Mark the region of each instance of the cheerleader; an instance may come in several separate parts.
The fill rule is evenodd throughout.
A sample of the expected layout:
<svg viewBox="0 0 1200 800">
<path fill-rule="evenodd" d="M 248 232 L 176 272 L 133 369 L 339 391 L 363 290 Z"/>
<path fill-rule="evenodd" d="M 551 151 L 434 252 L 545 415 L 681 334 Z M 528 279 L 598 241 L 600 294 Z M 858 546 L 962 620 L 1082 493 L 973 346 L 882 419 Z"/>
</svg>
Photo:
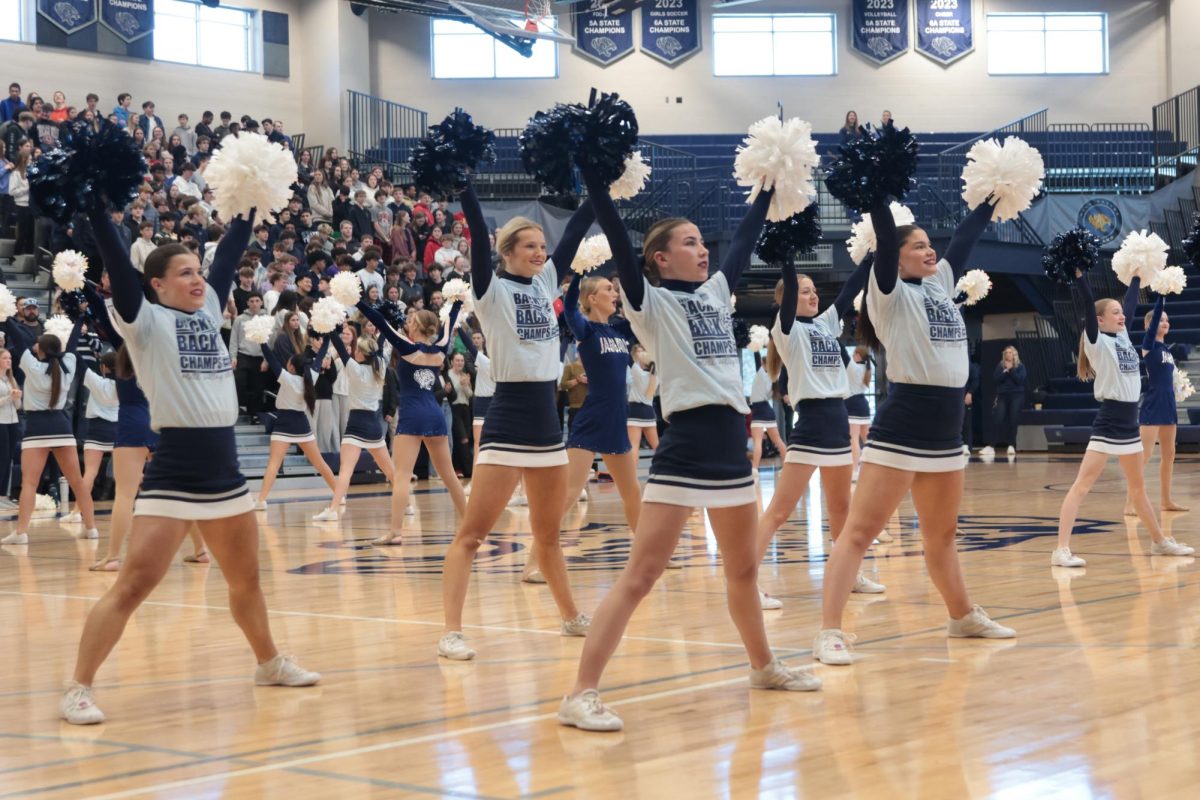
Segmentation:
<svg viewBox="0 0 1200 800">
<path fill-rule="evenodd" d="M 1143 467 L 1149 461 L 1156 443 L 1160 443 L 1160 498 L 1162 511 L 1188 511 L 1189 509 L 1174 502 L 1170 497 L 1176 448 L 1176 429 L 1178 418 L 1174 381 L 1176 365 L 1164 338 L 1171 328 L 1164 308 L 1165 296 L 1160 295 L 1153 310 L 1147 313 L 1144 320 L 1146 327 L 1141 346 L 1142 361 L 1148 375 L 1148 388 L 1143 397 L 1139 412 L 1140 433 L 1143 447 Z M 1132 496 L 1127 494 L 1124 516 L 1137 516 Z M 1152 326 L 1158 318 L 1157 328 Z"/>
<path fill-rule="evenodd" d="M 341 331 L 336 331 L 330 337 L 337 352 L 336 366 L 347 378 L 349 414 L 341 441 L 339 470 L 330 506 L 313 517 L 313 521 L 337 521 L 362 450 L 367 450 L 391 484 L 394 480 L 392 462 L 387 450 L 380 407 L 385 379 L 385 368 L 376 340 L 364 335 L 356 338 L 353 355 L 346 350 Z"/>
<path fill-rule="evenodd" d="M 991 218 L 991 204 L 982 202 L 960 225 L 940 262 L 925 231 L 915 226 L 896 227 L 889 206 L 882 202 L 870 210 L 878 245 L 858 326 L 867 344 L 886 348 L 890 393 L 878 411 L 863 453 L 859 482 L 845 524 L 825 568 L 822 627 L 814 641 L 813 657 L 826 664 L 851 664 L 850 637 L 841 630 L 843 609 L 857 581 L 864 553 L 910 489 L 920 519 L 927 569 L 949 612 L 949 637 L 1013 638 L 1015 632 L 994 622 L 968 596 L 957 557 L 955 537 L 963 489 L 962 429 L 963 395 L 968 373 L 966 327 L 953 301 L 956 284 L 972 248 Z"/>
<path fill-rule="evenodd" d="M 70 377 L 76 367 L 75 350 L 84 320 L 81 316 L 76 322 L 65 345 L 56 335 L 48 334 L 38 337 L 32 348 L 24 350 L 18 365 L 25 375 L 24 392 L 22 402 L 25 413 L 25 430 L 21 446 L 22 484 L 15 530 L 0 542 L 4 544 L 28 544 L 28 524 L 34 511 L 37 487 L 48 457 L 52 454 L 75 495 L 85 528 L 78 538 L 97 539 L 92 498 L 84 489 L 76 442 L 69 417 L 65 413 Z"/>
<path fill-rule="evenodd" d="M 279 385 L 276 397 L 276 420 L 270 436 L 269 456 L 255 504 L 255 511 L 266 511 L 267 500 L 285 456 L 292 445 L 296 444 L 332 492 L 335 488 L 335 480 L 317 445 L 310 416 L 315 412 L 316 397 L 314 385 L 329 346 L 329 337 L 324 337 L 319 349 L 311 361 L 303 354 L 293 355 L 285 365 L 281 363 L 270 346 L 265 343 L 260 346 L 263 357 Z"/>
<path fill-rule="evenodd" d="M 831 536 L 835 543 L 841 534 L 850 505 L 853 465 L 848 413 L 845 401 L 848 389 L 844 350 L 838 339 L 844 317 L 866 281 L 870 263 L 864 259 L 825 312 L 818 314 L 819 298 L 814 282 L 806 275 L 798 276 L 792 262 L 786 262 L 775 295 L 780 309 L 769 340 L 766 372 L 775 377 L 784 365 L 788 376 L 787 394 L 795 409 L 796 421 L 788 441 L 785 461 L 769 506 L 759 520 L 757 535 L 760 558 L 764 558 L 777 529 L 788 519 L 809 484 L 813 472 L 819 469 Z M 859 569 L 851 592 L 882 593 L 885 587 L 866 578 Z M 779 609 L 783 603 L 759 590 L 763 609 Z"/>
<path fill-rule="evenodd" d="M 85 493 L 90 496 L 105 455 L 113 451 L 116 421 L 119 413 L 119 400 L 116 389 L 116 382 L 110 376 L 115 372 L 116 352 L 107 352 L 99 359 L 100 373 L 86 368 L 83 375 L 83 383 L 89 392 L 85 413 L 87 431 L 83 451 L 84 464 L 83 481 Z M 62 518 L 63 522 L 82 522 L 82 516 L 78 509 Z"/>
<path fill-rule="evenodd" d="M 653 405 L 653 399 L 657 390 L 657 376 L 655 366 L 644 347 L 635 343 L 630 350 L 631 360 L 627 374 L 628 397 L 627 414 L 627 433 L 634 452 L 639 453 L 643 436 L 653 451 L 658 445 L 657 420 Z"/>
<path fill-rule="evenodd" d="M 229 589 L 230 611 L 251 645 L 258 664 L 254 677 L 256 685 L 308 686 L 321 678 L 279 653 L 272 639 L 265 600 L 259 583 L 258 534 L 252 500 L 238 466 L 234 430 L 238 407 L 229 355 L 220 335 L 220 322 L 240 256 L 250 238 L 251 222 L 239 217 L 231 221 L 215 253 L 206 284 L 196 255 L 182 245 L 162 245 L 148 256 L 143 271 L 156 302 L 144 299 L 142 284 L 107 213 L 92 213 L 92 226 L 110 276 L 116 310 L 128 352 L 151 405 L 151 417 L 162 438 L 145 475 L 134 511 L 134 524 L 127 558 L 113 585 L 90 612 L 82 634 L 74 674 L 59 705 L 61 717 L 72 724 L 95 724 L 106 718 L 95 703 L 91 687 L 97 671 L 117 643 L 130 616 L 164 576 L 174 553 L 194 521 L 221 564 Z"/>
<path fill-rule="evenodd" d="M 10 482 L 13 462 L 20 446 L 20 428 L 17 410 L 20 404 L 22 393 L 13 371 L 13 353 L 6 348 L 0 348 L 0 508 L 10 509 L 15 506 L 10 499 Z"/>
<path fill-rule="evenodd" d="M 693 507 L 706 507 L 723 559 L 729 611 L 749 656 L 751 688 L 809 691 L 820 688 L 820 681 L 809 672 L 785 666 L 771 654 L 757 592 L 757 545 L 745 532 L 757 528 L 757 492 L 746 450 L 745 417 L 749 410 L 743 393 L 739 352 L 733 336 L 730 295 L 749 259 L 764 222 L 773 192 L 761 191 L 737 229 L 719 270 L 709 278 L 708 252 L 695 224 L 678 217 L 657 222 L 644 236 L 643 247 L 646 269 L 658 285 L 652 285 L 638 269 L 632 245 L 606 185 L 585 169 L 589 195 L 611 247 L 620 278 L 625 311 L 639 340 L 656 354 L 664 414 L 669 424 L 660 446 L 655 452 L 628 563 L 600 606 L 582 653 L 575 686 L 559 708 L 558 722 L 585 730 L 606 731 L 622 729 L 622 720 L 601 702 L 597 687 L 634 611 L 665 569 Z"/>
<path fill-rule="evenodd" d="M 356 308 L 377 327 L 385 340 L 392 345 L 398 375 L 399 397 L 396 434 L 393 439 L 393 473 L 398 476 L 411 476 L 422 445 L 426 447 L 430 460 L 445 486 L 460 517 L 466 513 L 466 497 L 452 464 L 445 417 L 433 392 L 447 355 L 451 350 L 461 307 L 461 300 L 453 305 L 442 342 L 434 344 L 439 332 L 438 315 L 426 310 L 415 311 L 405 319 L 404 336 L 398 335 L 378 310 L 361 301 Z M 402 479 L 392 481 L 391 532 L 377 538 L 371 543 L 383 546 L 401 544 L 403 522 L 409 502 L 411 481 Z"/>
<path fill-rule="evenodd" d="M 764 434 L 768 436 L 781 455 L 786 449 L 778 431 L 778 425 L 772 400 L 773 382 L 766 369 L 760 365 L 751 384 L 750 402 L 752 451 L 751 460 L 753 474 L 757 475 L 761 459 Z M 756 361 L 760 360 L 756 353 Z"/>
<path fill-rule="evenodd" d="M 848 394 L 845 401 L 850 429 L 850 438 L 855 481 L 858 472 L 862 446 L 865 442 L 871 421 L 871 413 L 866 394 L 871 382 L 872 368 L 869 348 L 860 345 L 855 347 L 845 368 L 847 377 Z"/>
<path fill-rule="evenodd" d="M 1094 395 L 1101 403 L 1078 474 L 1061 507 L 1056 550 L 1052 552 L 1051 565 L 1061 567 L 1083 567 L 1087 562 L 1070 551 L 1070 539 L 1080 505 L 1105 467 L 1110 455 L 1116 455 L 1127 481 L 1127 491 L 1138 517 L 1149 531 L 1152 539 L 1151 555 L 1190 556 L 1195 550 L 1163 534 L 1146 492 L 1142 467 L 1143 442 L 1138 430 L 1138 402 L 1141 384 L 1138 353 L 1133 349 L 1124 321 L 1136 308 L 1140 278 L 1132 279 L 1123 304 L 1107 298 L 1095 302 L 1086 278 L 1077 269 L 1075 287 L 1084 307 L 1085 323 L 1077 361 L 1077 375 L 1081 381 L 1094 381 Z M 1161 296 L 1156 302 L 1143 344 L 1143 352 L 1153 352 L 1155 333 L 1159 330 L 1164 302 Z"/>
<path fill-rule="evenodd" d="M 548 269 L 544 233 L 539 225 L 519 216 L 509 221 L 495 235 L 502 268 L 493 273 L 489 233 L 474 187 L 469 181 L 460 199 L 471 231 L 472 289 L 476 312 L 489 346 L 491 374 L 497 385 L 485 419 L 467 512 L 446 555 L 443 578 L 445 632 L 438 644 L 439 657 L 465 661 L 475 657 L 462 632 L 462 616 L 474 557 L 507 504 L 520 478 L 524 478 L 529 505 L 530 523 L 541 568 L 562 619 L 561 632 L 563 636 L 585 636 L 591 619 L 578 611 L 573 600 L 559 539 L 568 464 L 556 409 L 557 385 L 561 369 L 558 346 L 559 334 L 552 302 L 594 215 L 586 202 L 573 214 L 551 259 L 554 269 Z"/>
<path fill-rule="evenodd" d="M 469 350 L 472 354 L 475 371 L 475 378 L 472 419 L 474 450 L 474 460 L 473 469 L 478 464 L 480 439 L 488 408 L 495 390 L 495 383 L 491 376 L 491 363 L 486 351 L 486 339 L 480 331 L 472 334 Z"/>
</svg>

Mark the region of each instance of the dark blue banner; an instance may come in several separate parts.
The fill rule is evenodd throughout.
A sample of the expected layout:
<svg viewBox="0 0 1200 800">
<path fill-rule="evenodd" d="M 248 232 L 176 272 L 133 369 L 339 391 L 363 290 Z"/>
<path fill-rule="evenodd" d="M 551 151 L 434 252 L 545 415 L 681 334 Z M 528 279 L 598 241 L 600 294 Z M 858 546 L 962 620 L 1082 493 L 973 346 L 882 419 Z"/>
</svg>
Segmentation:
<svg viewBox="0 0 1200 800">
<path fill-rule="evenodd" d="M 972 0 L 916 0 L 916 35 L 918 51 L 946 66 L 973 51 L 973 29 Z"/>
<path fill-rule="evenodd" d="M 852 47 L 865 57 L 879 64 L 883 64 L 909 51 L 909 0 L 852 0 Z"/>
<path fill-rule="evenodd" d="M 92 24 L 96 21 L 96 0 L 38 0 L 37 9 L 39 14 L 64 33 L 71 34 L 83 29 Z"/>
<path fill-rule="evenodd" d="M 575 42 L 574 49 L 581 55 L 606 66 L 615 62 L 633 51 L 633 13 L 627 13 L 616 15 L 603 8 L 604 0 L 592 0 L 589 10 L 574 15 L 575 33 Z"/>
<path fill-rule="evenodd" d="M 101 23 L 119 38 L 126 43 L 131 43 L 153 32 L 154 23 L 153 0 L 99 0 L 101 9 Z"/>
<path fill-rule="evenodd" d="M 641 7 L 641 34 L 640 49 L 647 54 L 670 65 L 674 65 L 695 54 L 701 49 L 699 0 L 648 0 Z"/>
</svg>

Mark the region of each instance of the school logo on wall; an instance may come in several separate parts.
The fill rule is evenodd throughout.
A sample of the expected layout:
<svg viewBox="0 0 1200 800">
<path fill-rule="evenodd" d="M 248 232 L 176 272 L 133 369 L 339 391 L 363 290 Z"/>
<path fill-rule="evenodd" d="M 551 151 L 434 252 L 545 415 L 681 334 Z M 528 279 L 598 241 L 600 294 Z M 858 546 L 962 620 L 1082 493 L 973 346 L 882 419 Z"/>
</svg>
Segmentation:
<svg viewBox="0 0 1200 800">
<path fill-rule="evenodd" d="M 66 34 L 72 34 L 87 27 L 96 21 L 96 0 L 38 0 L 38 14 Z"/>
<path fill-rule="evenodd" d="M 1096 236 L 1100 241 L 1101 245 L 1111 242 L 1120 236 L 1122 229 L 1122 215 L 1117 205 L 1112 201 L 1105 199 L 1094 199 L 1087 202 L 1081 207 L 1077 217 L 1077 225 Z"/>
<path fill-rule="evenodd" d="M 613 63 L 634 51 L 633 32 L 633 14 L 610 14 L 602 0 L 592 0 L 589 10 L 574 15 L 575 41 L 573 48 L 579 54 L 605 66 Z"/>
<path fill-rule="evenodd" d="M 649 0 L 641 9 L 640 23 L 641 27 L 640 49 L 648 55 L 671 66 L 679 63 L 698 52 L 701 48 L 700 33 L 700 13 L 698 0 Z"/>
<path fill-rule="evenodd" d="M 973 51 L 973 15 L 972 0 L 917 0 L 915 18 L 917 51 L 944 65 L 948 65 Z"/>
<path fill-rule="evenodd" d="M 154 21 L 153 0 L 101 0 L 101 23 L 123 41 L 128 44 L 148 35 L 153 31 Z"/>
</svg>

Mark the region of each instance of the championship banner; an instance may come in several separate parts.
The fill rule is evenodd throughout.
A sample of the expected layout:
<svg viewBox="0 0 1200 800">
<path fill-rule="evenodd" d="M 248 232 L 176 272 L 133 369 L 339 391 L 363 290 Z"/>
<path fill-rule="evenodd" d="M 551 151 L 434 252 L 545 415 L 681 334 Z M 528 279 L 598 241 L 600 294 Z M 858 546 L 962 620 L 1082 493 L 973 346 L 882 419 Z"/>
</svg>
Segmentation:
<svg viewBox="0 0 1200 800">
<path fill-rule="evenodd" d="M 69 35 L 87 27 L 96 21 L 96 0 L 38 0 L 37 7 L 38 14 L 64 33 Z"/>
<path fill-rule="evenodd" d="M 974 50 L 973 37 L 973 27 L 972 0 L 916 0 L 916 36 L 917 50 L 928 57 L 946 66 Z"/>
<path fill-rule="evenodd" d="M 131 43 L 148 35 L 153 31 L 154 23 L 153 0 L 99 0 L 101 9 L 100 14 L 101 23 L 126 44 Z"/>
<path fill-rule="evenodd" d="M 604 66 L 614 63 L 633 51 L 633 13 L 612 15 L 603 7 L 604 0 L 591 0 L 588 10 L 574 15 L 575 41 L 573 48 L 579 54 Z"/>
<path fill-rule="evenodd" d="M 870 60 L 882 65 L 909 51 L 909 0 L 852 0 L 852 25 L 851 40 L 853 49 Z"/>
<path fill-rule="evenodd" d="M 648 0 L 641 8 L 641 32 L 640 49 L 652 57 L 672 66 L 695 54 L 701 49 L 699 0 Z"/>
</svg>

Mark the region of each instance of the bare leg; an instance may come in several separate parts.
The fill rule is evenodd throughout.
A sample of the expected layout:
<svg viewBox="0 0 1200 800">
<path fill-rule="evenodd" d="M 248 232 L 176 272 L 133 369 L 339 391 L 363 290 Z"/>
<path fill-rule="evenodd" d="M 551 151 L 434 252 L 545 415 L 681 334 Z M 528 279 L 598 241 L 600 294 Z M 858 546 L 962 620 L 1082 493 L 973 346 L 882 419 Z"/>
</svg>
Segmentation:
<svg viewBox="0 0 1200 800">
<path fill-rule="evenodd" d="M 90 497 L 92 493 L 96 479 L 98 476 L 105 452 L 97 450 L 84 450 L 83 457 L 83 481 L 84 493 Z"/>
<path fill-rule="evenodd" d="M 22 532 L 27 533 L 36 502 L 36 490 L 50 452 L 48 448 L 22 448 L 21 455 L 22 481 L 15 532 Z"/>
<path fill-rule="evenodd" d="M 473 459 L 473 467 L 478 464 L 480 442 L 483 426 L 483 422 L 473 423 L 473 448 L 474 452 Z M 474 470 L 472 474 L 474 475 Z"/>
<path fill-rule="evenodd" d="M 258 560 L 259 534 L 256 519 L 251 512 L 236 517 L 197 523 L 216 558 L 228 586 L 231 615 L 248 641 L 259 664 L 269 661 L 278 654 L 271 635 L 266 604 L 259 580 L 259 565 Z"/>
<path fill-rule="evenodd" d="M 861 446 L 860 441 L 862 437 L 862 429 L 867 426 L 852 423 L 850 426 L 851 435 L 852 463 L 853 468 L 857 470 L 859 466 L 861 455 Z"/>
<path fill-rule="evenodd" d="M 86 529 L 95 528 L 94 505 L 90 491 L 85 489 L 79 461 L 78 453 L 73 445 L 51 449 L 63 475 L 67 480 L 72 492 L 76 495 L 78 507 Z"/>
<path fill-rule="evenodd" d="M 106 556 L 94 565 L 92 569 L 101 569 L 120 559 L 122 545 L 130 530 L 134 501 L 141 482 L 144 467 L 149 457 L 149 449 L 142 447 L 121 447 L 113 449 L 113 459 L 115 486 L 115 497 L 112 509 L 110 537 Z"/>
<path fill-rule="evenodd" d="M 1140 520 L 1147 528 L 1154 542 L 1160 542 L 1165 538 L 1162 532 L 1147 494 L 1144 479 L 1143 465 L 1141 454 L 1135 454 L 1119 456 L 1119 463 L 1124 473 Z"/>
<path fill-rule="evenodd" d="M 362 449 L 356 445 L 343 443 L 340 450 L 340 466 L 330 506 L 331 510 L 337 512 L 348 491 L 351 480 Z"/>
<path fill-rule="evenodd" d="M 336 486 L 336 479 L 327 463 L 324 459 L 318 446 L 315 441 L 308 441 L 300 444 L 299 446 L 302 452 L 332 492 Z"/>
<path fill-rule="evenodd" d="M 757 476 L 762 454 L 762 443 L 765 430 L 759 427 L 752 426 L 750 431 L 752 443 L 750 458 L 754 475 Z"/>
<path fill-rule="evenodd" d="M 1069 548 L 1071 535 L 1082 501 L 1087 495 L 1107 463 L 1107 455 L 1098 451 L 1088 450 L 1084 455 L 1075 481 L 1065 497 L 1061 508 L 1056 548 Z M 1141 470 L 1141 457 L 1139 453 L 1138 458 L 1138 469 Z"/>
<path fill-rule="evenodd" d="M 786 446 L 782 439 L 777 427 L 771 427 L 766 429 L 767 435 L 779 454 L 782 456 L 786 453 Z"/>
<path fill-rule="evenodd" d="M 381 445 L 368 451 L 371 456 L 385 476 L 386 481 L 394 484 L 395 480 L 395 472 L 393 468 L 392 460 L 391 456 L 388 452 L 386 446 Z M 410 481 L 412 475 L 411 468 L 407 475 L 403 476 L 405 481 Z"/>
<path fill-rule="evenodd" d="M 1159 426 L 1152 426 L 1144 425 L 1139 427 L 1139 431 L 1143 448 L 1141 456 L 1143 468 L 1149 463 L 1152 457 L 1155 444 L 1159 436 Z M 1138 516 L 1130 486 L 1127 486 L 1123 515 L 1130 517 Z M 1169 488 L 1164 491 L 1162 496 L 1166 497 L 1169 493 Z M 1162 463 L 1166 463 L 1165 452 L 1162 456 Z"/>
<path fill-rule="evenodd" d="M 270 493 L 290 444 L 282 441 L 271 441 L 269 445 L 269 456 L 257 498 L 258 502 L 265 503 Z"/>
<path fill-rule="evenodd" d="M 206 564 L 211 562 L 207 553 L 203 536 L 201 530 L 194 522 L 189 529 L 188 534 L 193 550 L 192 554 L 184 558 L 184 562 L 191 563 Z"/>
<path fill-rule="evenodd" d="M 912 482 L 912 497 L 920 522 L 920 529 L 924 545 L 926 565 L 932 582 L 938 590 L 952 618 L 959 619 L 971 613 L 972 607 L 964 582 L 956 550 L 957 520 L 963 492 L 964 471 L 957 470 L 952 472 L 916 474 Z"/>
<path fill-rule="evenodd" d="M 650 445 L 652 450 L 656 450 L 659 443 L 659 435 L 656 427 L 650 427 L 648 428 L 643 428 L 642 432 L 646 440 Z"/>
<path fill-rule="evenodd" d="M 602 457 L 608 471 L 612 477 L 620 495 L 626 520 L 631 531 L 636 530 L 641 506 L 641 488 L 637 475 L 637 452 L 632 450 L 620 455 L 606 455 Z"/>
<path fill-rule="evenodd" d="M 1189 508 L 1178 504 L 1171 499 L 1172 492 L 1173 474 L 1176 450 L 1176 436 L 1177 430 L 1175 425 L 1168 425 L 1159 427 L 1160 437 L 1160 496 L 1162 509 L 1168 511 L 1188 511 Z"/>
<path fill-rule="evenodd" d="M 642 439 L 642 428 L 631 425 L 627 427 L 627 435 L 631 445 L 631 450 L 636 456 L 639 453 Z"/>
<path fill-rule="evenodd" d="M 851 499 L 853 467 L 846 465 L 820 467 L 821 479 L 832 539 L 836 542 L 839 537 L 847 519 Z"/>
<path fill-rule="evenodd" d="M 576 448 L 572 448 L 567 450 L 568 458 L 565 498 L 560 521 L 573 509 L 578 502 L 580 495 L 587 483 L 595 455 L 592 451 Z M 523 580 L 539 570 L 539 555 L 536 539 L 531 548 L 523 570 Z"/>
<path fill-rule="evenodd" d="M 460 517 L 466 514 L 467 499 L 460 480 L 455 473 L 448 437 L 440 436 L 438 437 L 426 437 L 424 441 L 431 461 L 438 475 L 441 476 L 457 512 Z M 397 475 L 411 474 L 411 465 L 406 473 L 397 471 Z"/>
<path fill-rule="evenodd" d="M 816 468 L 810 465 L 785 462 L 776 481 L 774 494 L 763 515 L 758 518 L 756 541 L 759 560 L 764 558 L 776 531 L 790 517 L 804 493 Z"/>
<path fill-rule="evenodd" d="M 758 503 L 728 508 L 709 508 L 707 512 L 721 554 L 727 587 L 727 599 L 730 616 L 738 630 L 753 669 L 762 669 L 773 660 L 765 630 L 757 584 L 759 558 L 757 544 L 752 538 L 745 535 L 745 531 L 757 529 Z"/>
<path fill-rule="evenodd" d="M 529 506 L 530 523 L 537 553 L 538 563 L 563 620 L 573 620 L 579 613 L 573 600 L 560 540 L 560 530 L 562 518 L 562 499 L 566 490 L 567 468 L 563 466 L 524 469 L 524 477 Z"/>
<path fill-rule="evenodd" d="M 400 541 L 404 520 L 411 492 L 411 481 L 406 480 L 393 481 L 391 496 L 391 515 L 390 532 L 373 540 L 373 544 L 388 545 Z M 398 475 L 411 475 L 413 467 L 418 456 L 421 444 L 421 437 L 408 435 L 396 435 L 393 439 L 393 472 Z M 439 468 L 438 475 L 442 474 Z"/>
</svg>

